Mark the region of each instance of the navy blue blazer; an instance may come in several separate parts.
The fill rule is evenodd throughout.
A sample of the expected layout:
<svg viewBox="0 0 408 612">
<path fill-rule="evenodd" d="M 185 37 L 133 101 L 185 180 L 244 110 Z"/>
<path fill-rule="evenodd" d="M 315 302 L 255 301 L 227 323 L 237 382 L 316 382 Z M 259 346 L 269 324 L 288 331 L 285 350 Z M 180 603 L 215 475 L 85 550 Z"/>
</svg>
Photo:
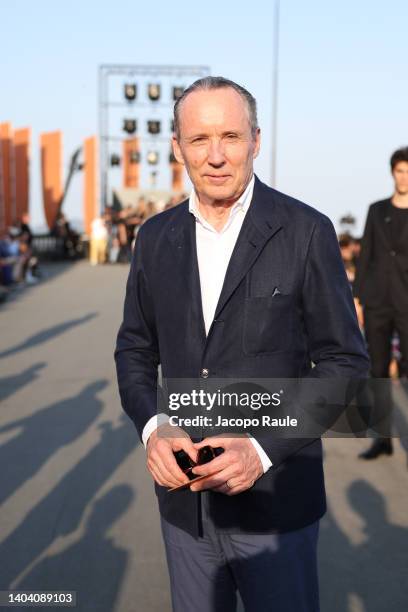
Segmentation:
<svg viewBox="0 0 408 612">
<path fill-rule="evenodd" d="M 256 177 L 253 197 L 232 254 L 212 324 L 206 337 L 202 310 L 195 233 L 195 219 L 188 209 L 188 201 L 149 219 L 139 231 L 127 282 L 123 321 L 119 329 L 115 354 L 118 382 L 122 406 L 134 423 L 140 436 L 146 423 L 156 412 L 157 371 L 160 363 L 164 378 L 198 378 L 203 369 L 207 369 L 210 377 L 229 378 L 367 377 L 369 361 L 356 317 L 352 295 L 341 258 L 335 230 L 329 218 L 307 205 L 268 187 Z M 261 533 L 290 531 L 312 523 L 324 514 L 326 508 L 321 439 L 270 438 L 262 436 L 258 440 L 274 465 L 248 490 L 233 497 L 209 491 L 210 511 L 219 531 Z M 169 494 L 165 488 L 155 484 L 160 510 L 165 519 L 195 536 L 199 534 L 200 494 L 185 490 Z M 280 291 L 279 299 L 271 296 L 277 286 Z"/>
</svg>

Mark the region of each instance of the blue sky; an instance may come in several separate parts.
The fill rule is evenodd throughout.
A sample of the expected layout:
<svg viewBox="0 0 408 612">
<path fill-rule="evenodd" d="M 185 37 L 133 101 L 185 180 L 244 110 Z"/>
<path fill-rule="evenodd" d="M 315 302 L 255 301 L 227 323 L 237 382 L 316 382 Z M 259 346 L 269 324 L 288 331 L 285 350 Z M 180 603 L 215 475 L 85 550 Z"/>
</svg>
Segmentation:
<svg viewBox="0 0 408 612">
<path fill-rule="evenodd" d="M 269 183 L 271 175 L 271 133 L 273 38 L 273 1 L 223 2 L 209 0 L 202 4 L 185 0 L 149 2 L 74 0 L 68 3 L 22 0 L 0 2 L 2 27 L 0 42 L 0 121 L 11 121 L 15 127 L 31 126 L 33 131 L 31 170 L 31 210 L 34 227 L 43 224 L 38 148 L 39 133 L 60 128 L 64 134 L 64 171 L 70 155 L 86 136 L 98 133 L 97 75 L 98 65 L 108 63 L 209 65 L 212 73 L 224 75 L 246 86 L 257 97 L 263 138 L 261 154 L 256 163 L 256 171 L 262 180 Z M 277 188 L 309 203 L 330 216 L 335 224 L 340 216 L 350 211 L 359 219 L 357 230 L 361 231 L 369 202 L 388 196 L 393 188 L 387 162 L 393 150 L 408 143 L 408 84 L 406 64 L 406 29 L 408 21 L 408 3 L 404 0 L 367 0 L 332 2 L 321 0 L 281 0 L 280 57 L 278 122 Z M 80 217 L 82 178 L 77 175 L 65 207 L 69 217 Z"/>
</svg>

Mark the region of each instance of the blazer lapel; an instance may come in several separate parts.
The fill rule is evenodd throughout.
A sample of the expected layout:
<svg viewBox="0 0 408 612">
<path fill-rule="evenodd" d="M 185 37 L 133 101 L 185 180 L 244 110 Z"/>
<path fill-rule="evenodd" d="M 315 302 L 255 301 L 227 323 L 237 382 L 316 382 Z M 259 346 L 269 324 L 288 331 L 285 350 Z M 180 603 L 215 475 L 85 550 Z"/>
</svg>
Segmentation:
<svg viewBox="0 0 408 612">
<path fill-rule="evenodd" d="M 252 201 L 246 215 L 236 243 L 232 253 L 214 316 L 217 318 L 239 284 L 254 264 L 266 244 L 284 225 L 277 205 L 271 198 L 269 188 L 267 191 L 256 176 Z M 168 236 L 178 264 L 176 273 L 181 275 L 186 285 L 187 300 L 191 299 L 193 317 L 198 324 L 200 338 L 204 344 L 207 338 L 202 307 L 201 291 L 196 244 L 196 221 L 194 217 L 188 210 L 188 202 L 180 204 L 180 215 L 175 216 L 174 221 L 170 227 Z"/>
<path fill-rule="evenodd" d="M 266 244 L 283 226 L 278 214 L 277 208 L 271 200 L 269 194 L 266 199 L 262 184 L 255 176 L 255 181 L 253 198 L 244 220 L 240 233 L 232 253 L 215 313 L 214 318 L 217 318 L 239 284 L 253 265 Z"/>
<path fill-rule="evenodd" d="M 205 342 L 206 334 L 202 306 L 201 292 L 198 263 L 197 259 L 195 218 L 188 210 L 188 202 L 185 204 L 179 204 L 181 215 L 177 217 L 169 230 L 168 236 L 178 263 L 176 273 L 181 276 L 186 286 L 187 302 L 191 301 L 192 312 L 194 320 L 198 322 L 200 339 Z"/>
</svg>

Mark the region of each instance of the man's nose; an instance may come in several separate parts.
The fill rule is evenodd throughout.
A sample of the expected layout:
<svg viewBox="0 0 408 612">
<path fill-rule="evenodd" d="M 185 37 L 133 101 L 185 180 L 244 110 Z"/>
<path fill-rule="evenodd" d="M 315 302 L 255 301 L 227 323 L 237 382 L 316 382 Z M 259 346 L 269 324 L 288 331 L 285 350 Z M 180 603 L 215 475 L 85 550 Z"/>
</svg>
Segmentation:
<svg viewBox="0 0 408 612">
<path fill-rule="evenodd" d="M 223 164 L 225 160 L 224 152 L 223 147 L 220 141 L 212 141 L 209 143 L 208 154 L 208 163 L 214 166 L 219 166 Z"/>
</svg>

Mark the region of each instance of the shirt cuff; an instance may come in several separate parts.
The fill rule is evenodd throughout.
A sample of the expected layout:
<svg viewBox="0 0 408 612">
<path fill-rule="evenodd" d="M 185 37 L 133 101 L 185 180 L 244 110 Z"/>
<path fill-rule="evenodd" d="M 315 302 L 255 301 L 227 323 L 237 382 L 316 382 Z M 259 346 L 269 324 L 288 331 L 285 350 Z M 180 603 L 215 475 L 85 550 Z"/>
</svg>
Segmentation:
<svg viewBox="0 0 408 612">
<path fill-rule="evenodd" d="M 261 446 L 257 441 L 256 439 L 251 436 L 248 436 L 250 440 L 255 448 L 260 458 L 263 467 L 264 473 L 266 473 L 272 465 L 272 463 L 264 450 Z"/>
<path fill-rule="evenodd" d="M 169 416 L 164 413 L 160 413 L 155 415 L 149 419 L 143 429 L 142 434 L 142 441 L 146 449 L 148 440 L 151 434 L 161 425 L 169 421 Z"/>
</svg>

